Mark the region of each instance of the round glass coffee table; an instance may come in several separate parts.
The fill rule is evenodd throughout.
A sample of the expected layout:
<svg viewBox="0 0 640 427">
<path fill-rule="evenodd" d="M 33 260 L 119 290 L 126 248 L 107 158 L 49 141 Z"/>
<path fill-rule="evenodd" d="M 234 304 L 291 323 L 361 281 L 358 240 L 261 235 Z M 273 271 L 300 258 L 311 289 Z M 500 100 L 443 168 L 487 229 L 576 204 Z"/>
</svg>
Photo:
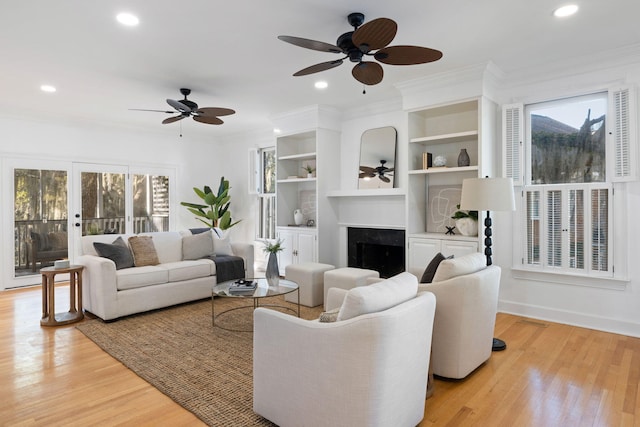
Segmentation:
<svg viewBox="0 0 640 427">
<path fill-rule="evenodd" d="M 214 285 L 212 289 L 212 326 L 227 330 L 237 332 L 252 332 L 254 329 L 237 329 L 227 328 L 216 323 L 216 319 L 235 310 L 244 309 L 254 309 L 260 307 L 271 307 L 290 311 L 300 317 L 300 301 L 298 284 L 292 281 L 280 278 L 277 286 L 269 286 L 265 278 L 256 278 L 243 280 L 257 282 L 257 286 L 253 292 L 244 290 L 236 293 L 229 289 L 236 284 L 236 280 L 227 281 Z M 253 304 L 249 305 L 234 307 L 220 312 L 216 314 L 215 309 L 215 297 L 230 298 L 237 298 L 241 299 L 252 300 Z M 297 291 L 298 295 L 296 306 L 298 310 L 282 305 L 261 303 L 262 299 L 286 294 Z"/>
</svg>

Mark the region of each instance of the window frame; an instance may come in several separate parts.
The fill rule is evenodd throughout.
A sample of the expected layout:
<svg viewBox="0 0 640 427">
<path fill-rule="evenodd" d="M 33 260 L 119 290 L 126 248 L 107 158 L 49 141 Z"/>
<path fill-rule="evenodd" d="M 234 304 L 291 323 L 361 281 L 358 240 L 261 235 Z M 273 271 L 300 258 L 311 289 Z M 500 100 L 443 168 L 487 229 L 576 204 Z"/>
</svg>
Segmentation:
<svg viewBox="0 0 640 427">
<path fill-rule="evenodd" d="M 610 270 L 606 275 L 601 272 L 586 273 L 526 265 L 525 258 L 527 249 L 526 242 L 526 210 L 525 189 L 539 186 L 526 186 L 530 155 L 524 156 L 530 146 L 530 141 L 525 141 L 524 104 L 504 104 L 502 110 L 502 153 L 503 161 L 502 176 L 513 178 L 516 194 L 521 193 L 521 202 L 517 203 L 517 207 L 512 225 L 513 245 L 512 271 L 515 278 L 610 289 L 624 289 L 628 280 L 628 237 L 624 231 L 628 223 L 626 182 L 638 180 L 638 169 L 636 129 L 636 89 L 629 86 L 619 86 L 612 88 L 601 88 L 581 94 L 568 94 L 556 99 L 568 99 L 578 96 L 606 91 L 608 95 L 607 106 L 607 130 L 606 153 L 607 171 L 605 184 L 610 188 L 608 205 L 609 211 L 608 225 L 609 239 L 608 251 Z M 587 189 L 596 183 L 577 184 Z M 532 100 L 529 104 L 545 102 Z M 622 155 L 626 163 L 620 161 Z M 562 186 L 574 184 L 559 184 Z"/>
</svg>

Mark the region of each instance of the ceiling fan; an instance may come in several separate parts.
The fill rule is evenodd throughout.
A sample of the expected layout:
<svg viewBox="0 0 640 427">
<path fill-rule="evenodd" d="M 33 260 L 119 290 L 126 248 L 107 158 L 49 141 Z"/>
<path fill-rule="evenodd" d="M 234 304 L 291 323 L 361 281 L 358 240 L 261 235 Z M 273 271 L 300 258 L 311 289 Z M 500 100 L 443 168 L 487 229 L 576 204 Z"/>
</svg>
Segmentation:
<svg viewBox="0 0 640 427">
<path fill-rule="evenodd" d="M 199 108 L 195 102 L 187 99 L 187 97 L 192 91 L 187 88 L 181 88 L 180 91 L 184 98 L 183 100 L 166 99 L 168 104 L 176 110 L 174 111 L 139 109 L 131 109 L 129 110 L 142 111 L 162 112 L 169 114 L 178 114 L 177 116 L 169 117 L 162 121 L 163 124 L 169 124 L 192 116 L 194 120 L 202 123 L 214 125 L 220 125 L 224 123 L 219 117 L 234 114 L 234 110 L 226 108 L 214 107 L 207 107 Z"/>
<path fill-rule="evenodd" d="M 303 69 L 293 74 L 295 76 L 302 76 L 327 70 L 341 65 L 348 57 L 350 61 L 356 63 L 352 70 L 353 78 L 366 85 L 374 85 L 380 83 L 383 78 L 383 68 L 376 62 L 362 60 L 366 56 L 371 56 L 379 62 L 392 65 L 412 65 L 438 61 L 442 56 L 442 52 L 437 50 L 418 46 L 401 45 L 386 47 L 396 35 L 397 25 L 395 21 L 387 18 L 377 18 L 363 25 L 365 15 L 361 13 L 350 13 L 347 18 L 350 25 L 354 27 L 354 30 L 343 34 L 337 39 L 336 45 L 298 37 L 281 35 L 277 39 L 302 47 L 315 50 L 347 55 L 340 59 L 319 63 Z"/>
<path fill-rule="evenodd" d="M 390 181 L 389 176 L 394 176 L 390 173 L 394 171 L 394 168 L 388 168 L 385 166 L 386 160 L 380 160 L 381 165 L 375 168 L 361 165 L 359 167 L 360 171 L 359 178 L 363 178 L 365 179 L 369 178 L 373 178 L 377 175 L 383 182 L 389 183 Z"/>
</svg>

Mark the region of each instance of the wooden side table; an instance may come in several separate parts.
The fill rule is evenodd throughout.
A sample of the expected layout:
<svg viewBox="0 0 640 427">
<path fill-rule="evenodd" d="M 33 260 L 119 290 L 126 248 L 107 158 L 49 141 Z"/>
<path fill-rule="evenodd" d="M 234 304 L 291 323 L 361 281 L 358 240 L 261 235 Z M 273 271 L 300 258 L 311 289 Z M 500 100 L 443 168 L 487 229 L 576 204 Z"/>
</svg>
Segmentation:
<svg viewBox="0 0 640 427">
<path fill-rule="evenodd" d="M 72 265 L 67 268 L 61 268 L 47 267 L 40 270 L 42 277 L 42 308 L 43 314 L 39 324 L 45 326 L 54 326 L 63 325 L 79 321 L 84 318 L 82 307 L 82 271 L 85 267 L 81 265 Z M 70 274 L 70 303 L 68 312 L 55 314 L 55 274 Z"/>
</svg>

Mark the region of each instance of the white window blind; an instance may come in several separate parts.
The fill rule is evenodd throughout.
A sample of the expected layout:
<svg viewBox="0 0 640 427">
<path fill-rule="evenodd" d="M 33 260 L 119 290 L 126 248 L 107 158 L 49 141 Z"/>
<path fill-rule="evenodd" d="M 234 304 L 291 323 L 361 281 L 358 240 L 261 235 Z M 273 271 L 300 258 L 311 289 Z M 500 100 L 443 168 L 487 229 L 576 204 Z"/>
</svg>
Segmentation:
<svg viewBox="0 0 640 427">
<path fill-rule="evenodd" d="M 609 230 L 611 184 L 591 184 L 542 186 L 534 190 L 524 190 L 523 199 L 526 225 L 525 254 L 523 262 L 532 267 L 585 274 L 612 276 L 612 267 L 610 263 L 609 249 L 611 245 Z"/>
<path fill-rule="evenodd" d="M 522 147 L 524 134 L 523 127 L 524 123 L 523 112 L 523 104 L 512 104 L 510 105 L 505 105 L 502 112 L 503 124 L 503 176 L 512 178 L 515 185 L 523 185 L 523 180 L 522 160 L 523 152 Z"/>
<path fill-rule="evenodd" d="M 634 136 L 634 128 L 632 125 L 632 118 L 635 102 L 633 95 L 635 93 L 629 88 L 622 88 L 624 89 L 614 90 L 609 93 L 609 101 L 613 117 L 612 124 L 609 132 L 613 138 L 613 145 L 614 153 L 612 153 L 614 174 L 612 180 L 619 181 L 627 181 L 637 179 L 636 145 L 632 143 Z"/>
</svg>

